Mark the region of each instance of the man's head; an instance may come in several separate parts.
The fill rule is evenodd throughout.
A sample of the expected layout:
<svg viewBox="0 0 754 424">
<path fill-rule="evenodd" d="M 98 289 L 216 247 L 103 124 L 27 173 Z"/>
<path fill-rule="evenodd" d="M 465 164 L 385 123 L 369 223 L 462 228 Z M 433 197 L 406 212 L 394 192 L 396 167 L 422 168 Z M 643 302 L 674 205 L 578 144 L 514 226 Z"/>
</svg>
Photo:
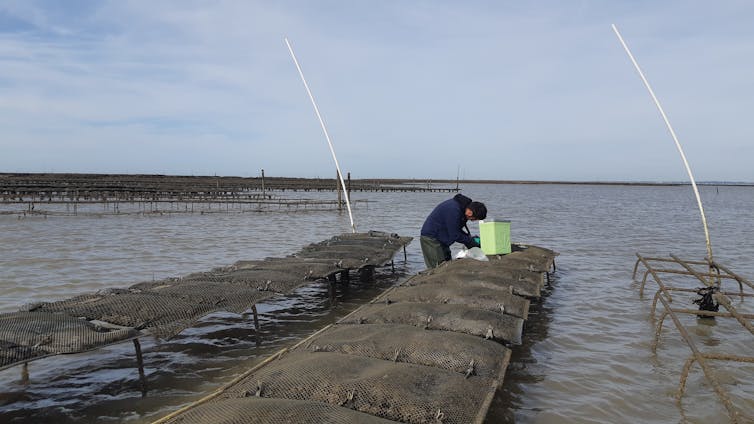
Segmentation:
<svg viewBox="0 0 754 424">
<path fill-rule="evenodd" d="M 479 202 L 473 201 L 467 207 L 465 211 L 465 215 L 467 219 L 472 221 L 481 220 L 485 219 L 487 214 L 487 208 L 483 203 Z"/>
</svg>

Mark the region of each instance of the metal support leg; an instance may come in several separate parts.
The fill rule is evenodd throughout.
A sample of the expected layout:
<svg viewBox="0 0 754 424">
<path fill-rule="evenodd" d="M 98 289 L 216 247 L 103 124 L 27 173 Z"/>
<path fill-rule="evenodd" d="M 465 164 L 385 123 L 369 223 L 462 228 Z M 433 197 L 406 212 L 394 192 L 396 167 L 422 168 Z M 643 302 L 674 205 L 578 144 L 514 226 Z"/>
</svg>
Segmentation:
<svg viewBox="0 0 754 424">
<path fill-rule="evenodd" d="M 365 282 L 372 282 L 374 279 L 375 267 L 373 266 L 365 266 L 361 268 L 360 268 L 359 272 L 360 276 L 359 274 L 360 281 Z"/>
<path fill-rule="evenodd" d="M 257 348 L 261 346 L 261 328 L 259 323 L 258 312 L 255 304 L 251 306 L 253 316 L 255 331 L 255 340 L 256 346 Z"/>
<path fill-rule="evenodd" d="M 328 297 L 332 306 L 335 306 L 337 302 L 336 293 L 335 283 L 334 279 L 332 279 L 328 281 Z"/>
<path fill-rule="evenodd" d="M 26 385 L 30 384 L 30 380 L 28 368 L 28 362 L 25 362 L 22 367 L 21 378 L 21 384 Z"/>
<path fill-rule="evenodd" d="M 147 397 L 147 390 L 146 379 L 144 369 L 143 358 L 140 343 L 138 338 L 134 338 L 133 341 L 135 349 L 137 361 L 139 376 L 141 392 L 142 392 L 142 397 Z"/>
</svg>

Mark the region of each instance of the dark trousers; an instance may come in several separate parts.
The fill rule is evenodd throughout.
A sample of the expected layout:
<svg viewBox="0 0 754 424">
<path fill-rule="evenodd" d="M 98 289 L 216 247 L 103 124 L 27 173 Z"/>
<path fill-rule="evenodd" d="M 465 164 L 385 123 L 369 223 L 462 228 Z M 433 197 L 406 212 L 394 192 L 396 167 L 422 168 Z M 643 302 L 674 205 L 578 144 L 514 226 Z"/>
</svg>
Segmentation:
<svg viewBox="0 0 754 424">
<path fill-rule="evenodd" d="M 420 236 L 420 243 L 426 266 L 429 269 L 437 267 L 441 263 L 451 259 L 451 254 L 449 246 L 446 246 L 442 244 L 437 240 L 431 237 L 425 236 Z"/>
</svg>

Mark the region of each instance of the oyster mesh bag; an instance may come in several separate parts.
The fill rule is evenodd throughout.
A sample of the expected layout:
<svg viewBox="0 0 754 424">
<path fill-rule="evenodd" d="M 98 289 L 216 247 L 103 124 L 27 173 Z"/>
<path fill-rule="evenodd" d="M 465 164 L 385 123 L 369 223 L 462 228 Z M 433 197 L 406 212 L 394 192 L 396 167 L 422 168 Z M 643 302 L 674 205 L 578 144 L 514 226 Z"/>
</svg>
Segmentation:
<svg viewBox="0 0 754 424">
<path fill-rule="evenodd" d="M 231 398 L 258 397 L 316 401 L 347 408 L 396 421 L 411 423 L 426 423 L 439 419 L 445 424 L 473 422 L 482 408 L 482 402 L 497 386 L 496 380 L 477 376 L 466 378 L 461 374 L 443 369 L 357 356 L 326 352 L 292 352 L 251 374 L 225 390 L 220 398 Z"/>
</svg>

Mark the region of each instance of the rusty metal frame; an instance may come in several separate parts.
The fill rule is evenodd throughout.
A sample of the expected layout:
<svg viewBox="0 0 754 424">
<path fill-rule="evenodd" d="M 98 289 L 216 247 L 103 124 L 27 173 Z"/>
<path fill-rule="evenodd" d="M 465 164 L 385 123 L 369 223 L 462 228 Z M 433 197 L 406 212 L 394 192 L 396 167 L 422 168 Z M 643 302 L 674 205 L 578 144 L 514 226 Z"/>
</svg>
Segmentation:
<svg viewBox="0 0 754 424">
<path fill-rule="evenodd" d="M 683 261 L 672 255 L 670 255 L 672 259 L 652 257 L 645 257 L 636 252 L 637 259 L 634 268 L 632 276 L 635 282 L 638 269 L 638 265 L 641 263 L 645 266 L 646 270 L 641 281 L 640 292 L 640 296 L 643 296 L 644 288 L 649 274 L 651 274 L 659 286 L 663 289 L 664 285 L 657 274 L 660 273 L 665 273 L 685 275 L 693 275 L 708 285 L 709 281 L 704 279 L 703 277 L 713 278 L 721 283 L 723 279 L 732 279 L 737 281 L 739 286 L 739 295 L 743 295 L 744 291 L 743 286 L 745 285 L 754 290 L 754 284 L 731 271 L 725 266 L 717 262 L 699 261 Z M 679 270 L 655 268 L 650 265 L 650 261 L 676 263 L 687 269 Z M 696 270 L 690 269 L 690 265 L 705 265 L 717 271 L 716 273 L 701 273 Z M 669 293 L 665 293 L 671 303 L 673 298 Z M 723 273 L 718 272 L 723 270 Z"/>
<path fill-rule="evenodd" d="M 743 300 L 748 297 L 754 297 L 754 293 L 744 292 L 744 286 L 754 289 L 751 282 L 733 272 L 727 267 L 714 261 L 685 261 L 671 254 L 671 259 L 664 258 L 644 257 L 638 253 L 632 276 L 635 282 L 639 264 L 643 264 L 646 269 L 640 285 L 640 294 L 642 298 L 648 274 L 652 276 L 659 288 L 653 298 L 650 317 L 654 320 L 658 301 L 662 304 L 663 309 L 656 327 L 654 340 L 652 344 L 652 351 L 655 355 L 665 319 L 668 315 L 693 354 L 685 362 L 680 379 L 676 399 L 680 406 L 688 376 L 694 363 L 698 363 L 708 382 L 727 411 L 732 423 L 739 423 L 748 418 L 742 416 L 741 412 L 733 405 L 727 392 L 720 384 L 708 364 L 708 360 L 754 363 L 754 357 L 748 356 L 700 352 L 688 332 L 678 318 L 678 314 L 728 318 L 734 318 L 753 335 L 754 329 L 750 321 L 754 318 L 754 314 L 742 314 L 732 305 L 729 296 L 739 296 Z M 727 312 L 717 312 L 671 307 L 671 291 L 696 293 L 696 289 L 684 288 L 668 286 L 659 276 L 664 273 L 692 276 L 707 287 L 716 287 L 720 290 L 713 295 L 714 300 L 724 307 Z M 731 279 L 738 282 L 739 292 L 726 292 L 721 290 L 722 282 Z M 657 268 L 652 266 L 652 262 L 673 263 L 680 265 L 684 270 Z M 692 266 L 705 265 L 709 271 L 701 272 Z"/>
</svg>

